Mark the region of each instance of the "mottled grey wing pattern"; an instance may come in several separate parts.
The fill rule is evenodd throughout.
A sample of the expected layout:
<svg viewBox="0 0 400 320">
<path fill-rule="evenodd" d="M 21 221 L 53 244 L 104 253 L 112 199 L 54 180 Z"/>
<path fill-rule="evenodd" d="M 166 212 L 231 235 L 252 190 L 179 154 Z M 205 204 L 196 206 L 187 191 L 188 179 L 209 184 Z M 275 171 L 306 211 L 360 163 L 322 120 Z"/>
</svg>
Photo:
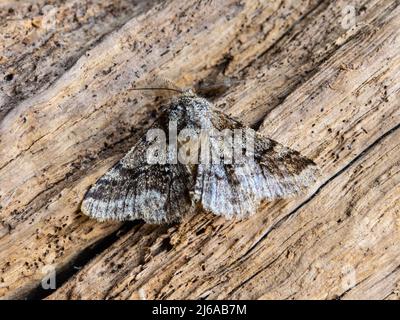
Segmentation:
<svg viewBox="0 0 400 320">
<path fill-rule="evenodd" d="M 188 191 L 193 185 L 193 175 L 186 166 L 179 164 L 174 165 L 162 164 L 147 164 L 145 160 L 148 143 L 144 135 L 137 144 L 113 167 L 93 185 L 86 194 L 81 207 L 82 212 L 99 220 L 131 220 L 142 219 L 149 223 L 167 223 L 180 220 L 181 217 L 192 212 L 192 206 Z M 152 127 L 160 127 L 160 122 L 165 120 L 161 120 Z"/>
<path fill-rule="evenodd" d="M 248 159 L 241 164 L 217 164 L 205 165 L 199 164 L 194 193 L 194 201 L 201 203 L 204 210 L 230 218 L 236 217 L 243 218 L 255 212 L 262 201 L 287 197 L 300 191 L 315 182 L 318 170 L 314 162 L 300 155 L 300 153 L 284 146 L 254 131 L 254 160 Z M 212 122 L 216 129 L 221 130 L 226 128 L 235 129 L 243 128 L 242 124 L 222 113 L 214 111 Z"/>
<path fill-rule="evenodd" d="M 146 150 L 150 147 L 145 135 L 115 166 L 96 182 L 87 193 L 82 204 L 82 211 L 89 216 L 102 220 L 129 220 L 142 219 L 150 223 L 160 223 L 180 220 L 185 215 L 194 213 L 197 208 L 228 218 L 243 218 L 255 212 L 262 201 L 286 197 L 298 192 L 314 182 L 319 171 L 314 162 L 302 156 L 297 152 L 263 136 L 248 127 L 254 137 L 254 157 L 246 158 L 241 163 L 225 164 L 202 163 L 185 165 L 180 163 L 168 164 L 147 164 L 146 159 Z M 199 133 L 203 129 L 209 130 L 242 129 L 246 128 L 239 122 L 220 112 L 212 110 L 211 104 L 206 100 L 191 94 L 184 94 L 171 104 L 167 112 L 158 119 L 152 127 L 168 132 L 169 122 L 176 122 L 178 130 L 189 127 Z M 211 154 L 219 146 L 218 142 L 209 144 Z"/>
</svg>

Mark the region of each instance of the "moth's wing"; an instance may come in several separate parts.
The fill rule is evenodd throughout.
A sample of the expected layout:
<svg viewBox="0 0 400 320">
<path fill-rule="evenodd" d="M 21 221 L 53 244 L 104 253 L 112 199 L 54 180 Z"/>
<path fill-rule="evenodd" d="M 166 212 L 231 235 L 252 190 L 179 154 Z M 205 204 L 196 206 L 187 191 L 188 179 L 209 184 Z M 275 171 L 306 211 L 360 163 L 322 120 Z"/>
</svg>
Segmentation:
<svg viewBox="0 0 400 320">
<path fill-rule="evenodd" d="M 265 187 L 263 193 L 265 199 L 283 198 L 298 193 L 308 187 L 315 183 L 319 175 L 319 170 L 316 164 L 310 159 L 303 156 L 297 151 L 290 148 L 286 147 L 281 144 L 258 133 L 257 132 L 255 142 L 255 153 L 254 155 L 255 163 L 259 165 L 265 182 Z"/>
<path fill-rule="evenodd" d="M 160 223 L 178 221 L 183 216 L 192 212 L 192 207 L 189 192 L 193 182 L 193 175 L 186 166 L 179 164 L 147 164 L 146 159 L 146 151 L 150 145 L 144 135 L 135 146 L 88 190 L 81 205 L 82 212 L 99 220 L 131 220 L 142 219 L 149 223 Z"/>
<path fill-rule="evenodd" d="M 236 217 L 243 218 L 255 212 L 261 201 L 287 197 L 300 191 L 314 182 L 319 172 L 314 162 L 300 155 L 300 153 L 284 146 L 256 132 L 250 128 L 246 128 L 254 133 L 254 158 L 245 159 L 241 164 L 199 164 L 194 191 L 194 201 L 201 203 L 204 210 L 230 218 Z M 213 112 L 213 124 L 217 130 L 230 129 L 246 129 L 241 123 L 220 112 Z M 212 149 L 215 144 L 211 144 Z"/>
</svg>

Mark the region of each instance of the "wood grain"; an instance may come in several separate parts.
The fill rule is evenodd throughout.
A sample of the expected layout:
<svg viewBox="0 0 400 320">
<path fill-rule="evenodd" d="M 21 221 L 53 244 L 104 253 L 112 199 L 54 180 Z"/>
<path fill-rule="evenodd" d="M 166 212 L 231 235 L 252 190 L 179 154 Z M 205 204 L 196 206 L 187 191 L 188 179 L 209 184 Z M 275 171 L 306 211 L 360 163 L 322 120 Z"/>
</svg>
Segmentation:
<svg viewBox="0 0 400 320">
<path fill-rule="evenodd" d="M 99 42 L 104 37 L 115 29 L 120 27 L 131 18 L 149 9 L 157 1 L 127 1 L 123 0 L 89 1 L 46 1 L 40 0 L 38 1 L 1 1 L 0 6 L 1 27 L 0 42 L 0 72 L 4 77 L 0 82 L 0 120 L 11 109 L 20 102 L 46 89 L 69 69 L 88 50 Z"/>
<path fill-rule="evenodd" d="M 382 299 L 395 291 L 400 276 L 399 269 L 400 202 L 399 140 L 400 130 L 397 129 L 349 166 L 346 172 L 334 178 L 298 209 L 276 219 L 271 226 L 267 217 L 277 213 L 276 206 L 269 206 L 264 211 L 248 221 L 239 223 L 230 223 L 209 217 L 197 217 L 185 225 L 165 230 L 145 225 L 135 228 L 105 252 L 93 260 L 70 281 L 52 295 L 51 299 L 126 299 L 137 298 L 200 299 L 304 299 L 365 298 Z M 281 204 L 280 212 L 285 212 L 290 204 Z"/>
<path fill-rule="evenodd" d="M 10 83 L 1 82 L 3 118 L 0 127 L 0 298 L 28 298 L 41 284 L 43 266 L 54 265 L 64 284 L 48 297 L 53 299 L 206 298 L 398 298 L 399 266 L 397 243 L 399 234 L 399 146 L 400 62 L 399 3 L 395 1 L 355 1 L 357 24 L 346 30 L 341 24 L 346 1 L 226 1 L 203 1 L 138 3 L 112 2 L 112 7 L 95 3 L 91 23 L 65 25 L 51 39 L 73 39 L 77 34 L 80 41 L 66 51 L 54 49 L 55 43 L 37 46 L 35 52 L 41 72 L 30 69 L 33 61 L 23 47 L 19 52 L 12 43 L 2 46 L 0 55 L 8 57 L 6 62 L 0 60 L 0 69 L 16 75 Z M 223 76 L 233 76 L 246 81 L 235 84 L 224 95 L 212 97 L 216 107 L 229 113 L 274 139 L 304 153 L 320 165 L 323 175 L 317 185 L 306 194 L 289 200 L 270 203 L 248 220 L 232 221 L 201 214 L 179 225 L 157 226 L 142 224 L 101 223 L 85 218 L 78 210 L 86 189 L 129 149 L 158 112 L 158 98 L 126 90 L 133 85 L 156 77 L 169 79 L 183 87 Z M 97 255 L 71 278 L 74 264 L 94 246 Z M 19 28 L 32 16 L 2 28 L 20 38 Z M 55 4 L 63 13 L 76 7 L 69 1 Z M 57 55 L 62 56 L 54 67 L 50 65 Z M 125 12 L 112 18 L 114 9 Z M 97 26 L 93 34 L 87 33 L 90 26 Z M 66 62 L 70 61 L 67 68 L 56 75 Z M 37 82 L 28 80 L 36 76 L 41 80 Z"/>
</svg>

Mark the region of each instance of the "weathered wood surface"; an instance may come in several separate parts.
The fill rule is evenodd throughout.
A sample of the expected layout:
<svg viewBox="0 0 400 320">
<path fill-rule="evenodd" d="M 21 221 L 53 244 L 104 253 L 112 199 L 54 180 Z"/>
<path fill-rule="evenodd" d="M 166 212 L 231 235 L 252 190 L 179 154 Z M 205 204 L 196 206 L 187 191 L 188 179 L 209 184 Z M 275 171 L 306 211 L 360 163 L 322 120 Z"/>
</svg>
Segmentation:
<svg viewBox="0 0 400 320">
<path fill-rule="evenodd" d="M 147 4 L 110 1 L 110 6 L 83 2 L 78 17 L 88 17 L 87 23 L 57 25 L 53 35 L 32 24 L 36 10 L 22 17 L 10 18 L 20 5 L 12 1 L 1 4 L 2 32 L 0 68 L 5 77 L 1 82 L 0 165 L 0 293 L 1 298 L 21 298 L 47 295 L 39 290 L 43 267 L 55 265 L 59 282 L 66 282 L 48 297 L 57 299 L 198 298 L 399 298 L 400 274 L 399 246 L 400 228 L 399 122 L 400 118 L 400 5 L 398 1 L 355 1 L 356 25 L 343 29 L 344 8 L 349 1 L 226 1 L 172 1 Z M 182 86 L 190 86 L 201 80 L 212 78 L 217 74 L 247 79 L 229 89 L 225 95 L 214 97 L 215 105 L 266 134 L 314 159 L 321 166 L 322 176 L 315 187 L 299 197 L 268 204 L 247 221 L 230 221 L 202 214 L 175 226 L 156 226 L 143 224 L 99 223 L 81 215 L 79 206 L 86 189 L 131 147 L 158 109 L 154 97 L 127 90 L 132 84 L 155 76 L 167 78 Z M 53 5 L 67 16 L 78 10 L 72 1 Z M 27 31 L 33 38 L 34 47 L 20 45 Z"/>
</svg>

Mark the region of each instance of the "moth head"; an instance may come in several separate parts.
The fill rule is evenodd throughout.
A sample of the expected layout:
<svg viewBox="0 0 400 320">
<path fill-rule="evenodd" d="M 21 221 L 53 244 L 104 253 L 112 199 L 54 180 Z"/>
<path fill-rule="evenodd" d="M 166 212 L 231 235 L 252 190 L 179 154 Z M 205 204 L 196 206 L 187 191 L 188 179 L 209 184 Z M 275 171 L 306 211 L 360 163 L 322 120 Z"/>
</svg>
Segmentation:
<svg viewBox="0 0 400 320">
<path fill-rule="evenodd" d="M 196 94 L 192 88 L 187 88 L 189 89 L 186 89 L 182 91 L 182 95 L 186 97 L 195 97 L 196 95 Z"/>
</svg>

